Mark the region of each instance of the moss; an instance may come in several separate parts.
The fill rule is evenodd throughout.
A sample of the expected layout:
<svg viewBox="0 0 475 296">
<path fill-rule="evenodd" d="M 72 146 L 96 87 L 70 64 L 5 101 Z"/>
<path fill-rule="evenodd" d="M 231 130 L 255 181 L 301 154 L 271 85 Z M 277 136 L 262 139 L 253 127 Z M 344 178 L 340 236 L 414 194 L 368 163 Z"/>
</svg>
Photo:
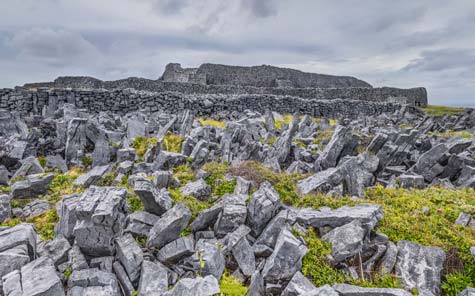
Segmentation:
<svg viewBox="0 0 475 296">
<path fill-rule="evenodd" d="M 36 199 L 12 199 L 10 202 L 10 206 L 13 208 L 22 208 L 28 204 L 29 203 L 35 200 Z"/>
<path fill-rule="evenodd" d="M 7 227 L 12 227 L 17 225 L 21 223 L 21 220 L 18 218 L 12 218 L 14 219 L 9 219 L 0 224 L 0 226 Z"/>
<path fill-rule="evenodd" d="M 98 183 L 98 186 L 112 186 L 115 179 L 115 174 L 112 172 L 108 172 L 110 173 L 105 174 Z"/>
<path fill-rule="evenodd" d="M 184 205 L 191 211 L 192 215 L 192 219 L 193 219 L 202 211 L 211 207 L 212 203 L 204 201 L 201 201 L 191 196 L 187 196 L 182 194 L 179 190 L 180 189 L 171 189 L 169 190 L 171 198 L 176 202 L 174 203 L 181 203 Z"/>
<path fill-rule="evenodd" d="M 429 134 L 431 135 L 440 137 L 444 138 L 459 137 L 467 139 L 474 137 L 474 134 L 471 133 L 467 131 L 447 131 L 443 132 L 430 132 Z"/>
<path fill-rule="evenodd" d="M 163 143 L 162 148 L 167 151 L 171 152 L 180 153 L 181 151 L 183 141 L 184 143 L 185 138 L 179 135 L 178 135 L 168 132 L 166 136 L 163 139 Z"/>
<path fill-rule="evenodd" d="M 82 159 L 82 165 L 86 168 L 91 166 L 92 164 L 92 157 L 88 156 L 84 156 Z"/>
<path fill-rule="evenodd" d="M 345 277 L 343 273 L 333 268 L 327 261 L 326 256 L 330 255 L 332 251 L 330 244 L 321 240 L 316 234 L 314 230 L 310 227 L 308 234 L 304 238 L 307 243 L 307 247 L 309 251 L 304 257 L 302 261 L 302 273 L 311 280 L 314 285 L 318 287 L 328 284 L 331 285 L 335 283 L 342 283 L 345 281 Z"/>
<path fill-rule="evenodd" d="M 144 207 L 143 208 L 143 204 L 139 197 L 135 194 L 134 193 L 130 193 L 130 190 L 129 193 L 127 197 L 127 201 L 130 207 L 129 213 L 130 212 L 131 213 L 138 211 L 142 211 Z"/>
<path fill-rule="evenodd" d="M 9 193 L 11 191 L 11 187 L 7 186 L 4 186 L 0 185 L 0 194 Z"/>
<path fill-rule="evenodd" d="M 283 125 L 289 125 L 293 120 L 293 115 L 289 114 L 285 114 L 284 116 L 283 114 L 283 118 L 282 120 L 280 119 L 275 120 L 274 125 L 275 128 L 277 129 L 281 129 L 285 126 Z"/>
<path fill-rule="evenodd" d="M 14 178 L 11 180 L 11 184 L 13 184 L 19 181 L 26 179 L 26 176 L 22 175 L 18 176 Z"/>
<path fill-rule="evenodd" d="M 209 118 L 205 119 L 203 118 L 199 118 L 198 120 L 202 126 L 209 126 L 222 129 L 226 128 L 226 123 L 222 121 L 214 120 Z"/>
<path fill-rule="evenodd" d="M 220 197 L 226 194 L 230 194 L 233 193 L 236 185 L 236 180 L 220 180 L 222 181 L 212 186 L 212 195 L 215 196 L 220 196 Z"/>
<path fill-rule="evenodd" d="M 222 277 L 220 283 L 220 285 L 221 295 L 226 296 L 242 296 L 246 295 L 247 289 L 239 280 L 232 276 L 225 273 Z"/>
<path fill-rule="evenodd" d="M 461 113 L 465 111 L 465 108 L 458 107 L 438 106 L 434 105 L 430 105 L 422 109 L 427 115 L 432 116 L 438 116 L 455 115 Z"/>
<path fill-rule="evenodd" d="M 293 139 L 295 140 L 291 141 L 297 145 L 297 147 L 301 148 L 305 148 L 307 145 L 306 143 L 299 139 Z"/>
<path fill-rule="evenodd" d="M 332 137 L 334 132 L 334 129 L 332 128 L 328 128 L 330 129 L 322 130 L 318 130 L 316 135 L 312 143 L 320 146 L 320 149 L 322 149 L 328 144 Z"/>
<path fill-rule="evenodd" d="M 70 277 L 72 273 L 72 269 L 71 266 L 67 266 L 64 272 L 63 271 L 64 276 L 68 278 Z"/>
<path fill-rule="evenodd" d="M 38 160 L 40 164 L 43 168 L 45 167 L 47 162 L 47 158 L 45 156 L 41 156 L 37 158 L 39 159 Z"/>
<path fill-rule="evenodd" d="M 158 143 L 158 139 L 156 138 L 140 136 L 136 136 L 130 146 L 136 150 L 136 154 L 139 159 L 142 159 L 148 148 L 151 147 L 156 146 Z"/>
<path fill-rule="evenodd" d="M 54 237 L 54 232 L 55 226 L 58 221 L 59 217 L 58 216 L 55 207 L 47 212 L 39 216 L 26 220 L 26 222 L 33 224 L 37 232 L 43 240 L 52 240 Z"/>
<path fill-rule="evenodd" d="M 80 175 L 80 171 L 74 168 L 73 167 L 70 171 L 65 174 L 56 174 L 53 179 L 50 185 L 48 194 L 43 198 L 49 201 L 56 202 L 61 200 L 62 196 L 76 193 L 80 193 L 85 190 L 79 186 L 75 185 L 74 182 L 79 175 Z"/>
<path fill-rule="evenodd" d="M 184 164 L 173 168 L 173 175 L 179 180 L 181 185 L 184 185 L 189 182 L 195 180 L 195 175 L 190 166 L 186 164 Z"/>
</svg>

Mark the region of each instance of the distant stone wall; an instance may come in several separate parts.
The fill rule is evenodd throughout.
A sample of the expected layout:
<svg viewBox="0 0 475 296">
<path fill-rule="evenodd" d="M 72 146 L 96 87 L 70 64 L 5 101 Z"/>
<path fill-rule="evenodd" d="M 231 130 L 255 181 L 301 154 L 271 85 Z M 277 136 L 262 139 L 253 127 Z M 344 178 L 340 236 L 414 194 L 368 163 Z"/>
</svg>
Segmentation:
<svg viewBox="0 0 475 296">
<path fill-rule="evenodd" d="M 255 94 L 233 95 L 188 95 L 180 93 L 163 92 L 159 93 L 127 90 L 116 90 L 112 91 L 100 90 L 68 90 L 64 89 L 40 90 L 3 89 L 0 93 L 0 108 L 25 114 L 30 113 L 41 114 L 44 106 L 60 106 L 66 102 L 88 110 L 91 112 L 110 111 L 120 114 L 124 114 L 140 110 L 148 112 L 166 111 L 176 113 L 188 108 L 198 116 L 210 116 L 222 111 L 241 111 L 248 109 L 263 112 L 267 109 L 282 113 L 292 113 L 297 112 L 314 116 L 333 117 L 357 117 L 382 114 L 383 113 L 393 113 L 402 106 L 395 103 L 383 103 L 358 100 L 328 100 L 306 99 L 288 96 L 262 95 Z"/>
<path fill-rule="evenodd" d="M 350 76 L 338 76 L 304 72 L 294 69 L 277 67 L 268 65 L 254 66 L 249 67 L 243 66 L 235 66 L 216 64 L 204 63 L 196 71 L 197 74 L 201 74 L 206 76 L 206 84 L 211 85 L 231 85 L 261 87 L 277 87 L 281 86 L 299 88 L 332 88 L 355 87 L 372 87 L 366 82 Z"/>
<path fill-rule="evenodd" d="M 427 106 L 427 93 L 425 89 L 421 87 L 408 89 L 403 89 L 386 87 L 378 88 L 287 88 L 261 87 L 240 86 L 228 85 L 207 85 L 191 83 L 166 82 L 141 78 L 130 78 L 113 81 L 103 81 L 90 77 L 59 77 L 48 87 L 53 88 L 96 89 L 103 89 L 112 90 L 132 88 L 136 90 L 141 90 L 155 92 L 179 92 L 185 94 L 258 94 L 262 95 L 267 94 L 281 96 L 290 96 L 308 99 L 331 100 L 335 99 L 360 100 L 387 102 L 389 101 L 398 103 L 409 104 L 414 106 L 423 107 Z M 25 88 L 37 88 L 32 84 L 26 84 Z"/>
</svg>

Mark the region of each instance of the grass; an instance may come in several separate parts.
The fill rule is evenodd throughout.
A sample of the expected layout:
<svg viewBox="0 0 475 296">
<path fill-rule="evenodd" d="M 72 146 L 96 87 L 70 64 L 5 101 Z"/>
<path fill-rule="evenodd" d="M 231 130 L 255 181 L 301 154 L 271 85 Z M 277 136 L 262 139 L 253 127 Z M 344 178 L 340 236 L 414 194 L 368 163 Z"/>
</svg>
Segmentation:
<svg viewBox="0 0 475 296">
<path fill-rule="evenodd" d="M 284 116 L 283 114 L 283 119 L 276 119 L 274 123 L 275 130 L 276 129 L 281 129 L 285 126 L 283 125 L 289 125 L 293 120 L 293 115 L 289 114 L 285 114 Z"/>
<path fill-rule="evenodd" d="M 39 216 L 35 217 L 31 219 L 27 219 L 26 222 L 33 224 L 37 232 L 43 240 L 52 240 L 54 237 L 54 232 L 55 226 L 59 219 L 55 207 L 47 212 Z"/>
<path fill-rule="evenodd" d="M 0 185 L 0 194 L 7 194 L 11 191 L 11 187 L 7 186 L 4 186 Z"/>
<path fill-rule="evenodd" d="M 228 164 L 224 163 L 211 162 L 206 164 L 201 168 L 211 174 L 205 180 L 206 183 L 212 187 L 212 196 L 222 196 L 228 193 L 233 193 L 235 188 L 236 182 L 235 180 L 226 180 L 225 176 L 229 171 L 230 168 Z"/>
<path fill-rule="evenodd" d="M 182 186 L 188 183 L 189 182 L 195 181 L 195 175 L 190 166 L 186 164 L 185 164 L 172 168 L 173 174 L 179 181 Z"/>
<path fill-rule="evenodd" d="M 211 207 L 212 203 L 204 201 L 199 200 L 191 196 L 183 195 L 180 191 L 179 189 L 169 189 L 170 194 L 171 198 L 176 202 L 174 203 L 181 203 L 185 206 L 191 211 L 192 215 L 192 219 L 196 218 L 197 215 L 202 211 Z"/>
<path fill-rule="evenodd" d="M 447 131 L 443 132 L 431 132 L 428 134 L 435 136 L 446 138 L 456 137 L 456 136 L 467 139 L 474 137 L 474 134 L 471 133 L 467 131 Z"/>
<path fill-rule="evenodd" d="M 475 213 L 475 191 L 472 189 L 454 190 L 437 187 L 430 187 L 422 190 L 412 189 L 390 189 L 377 186 L 366 191 L 366 200 L 353 200 L 348 197 L 336 199 L 325 195 L 307 195 L 293 202 L 293 206 L 318 208 L 325 206 L 336 208 L 346 205 L 353 205 L 364 202 L 379 204 L 383 207 L 385 215 L 378 225 L 376 230 L 389 236 L 391 241 L 408 240 L 428 246 L 438 246 L 444 249 L 451 256 L 451 263 L 446 266 L 446 278 L 443 284 L 443 290 L 446 295 L 456 295 L 461 292 L 459 288 L 467 283 L 475 286 L 475 262 L 468 249 L 475 244 L 475 231 L 469 227 L 455 226 L 453 224 L 460 212 Z M 308 276 L 316 277 L 317 273 L 312 266 L 320 266 L 319 258 L 315 256 L 307 260 L 304 267 Z M 330 270 L 313 280 L 321 283 L 332 280 L 337 276 Z M 324 248 L 314 242 L 310 254 L 314 248 L 321 253 Z M 425 214 L 421 209 L 426 205 L 429 209 L 429 214 Z"/>
<path fill-rule="evenodd" d="M 167 151 L 171 152 L 180 153 L 181 151 L 182 145 L 185 139 L 185 138 L 179 135 L 174 134 L 170 132 L 169 131 L 165 137 L 164 136 L 162 148 Z"/>
<path fill-rule="evenodd" d="M 226 296 L 242 296 L 246 295 L 247 289 L 247 287 L 245 286 L 237 279 L 234 276 L 228 275 L 225 272 L 222 277 L 220 282 L 220 286 L 221 294 L 219 295 Z"/>
<path fill-rule="evenodd" d="M 465 108 L 459 107 L 438 106 L 434 105 L 430 105 L 422 109 L 427 115 L 431 116 L 435 116 L 440 117 L 438 116 L 455 115 L 461 113 L 465 111 Z"/>
<path fill-rule="evenodd" d="M 198 118 L 198 120 L 202 126 L 211 126 L 211 127 L 223 129 L 226 128 L 226 122 L 216 120 L 208 118 L 206 119 L 202 118 Z"/>
<path fill-rule="evenodd" d="M 334 128 L 328 128 L 330 129 L 322 130 L 318 130 L 316 135 L 312 143 L 315 144 L 319 145 L 321 150 L 328 144 L 332 137 L 334 132 Z"/>
<path fill-rule="evenodd" d="M 142 158 L 149 147 L 152 147 L 158 144 L 158 139 L 156 138 L 140 136 L 136 136 L 130 146 L 136 150 L 136 154 L 138 158 Z"/>
<path fill-rule="evenodd" d="M 41 156 L 37 158 L 39 159 L 38 160 L 40 164 L 43 168 L 45 167 L 47 162 L 47 158 L 45 156 Z"/>
</svg>

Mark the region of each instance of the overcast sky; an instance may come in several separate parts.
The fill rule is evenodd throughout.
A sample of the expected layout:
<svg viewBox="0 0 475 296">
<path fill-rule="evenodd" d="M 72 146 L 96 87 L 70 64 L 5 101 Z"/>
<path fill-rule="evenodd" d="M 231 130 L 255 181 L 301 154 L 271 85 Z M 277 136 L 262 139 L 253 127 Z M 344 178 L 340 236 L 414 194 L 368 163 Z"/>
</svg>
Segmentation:
<svg viewBox="0 0 475 296">
<path fill-rule="evenodd" d="M 430 104 L 475 106 L 475 0 L 469 0 L 337 0 L 88 0 L 0 0 L 0 87 L 10 87 L 28 82 L 49 81 L 60 75 L 86 75 L 108 80 L 136 76 L 154 79 L 160 77 L 167 62 L 178 62 L 187 67 L 195 67 L 204 62 L 240 65 L 256 65 L 267 64 L 289 67 L 311 72 L 355 76 L 377 86 L 415 87 L 424 85 L 428 90 Z"/>
</svg>

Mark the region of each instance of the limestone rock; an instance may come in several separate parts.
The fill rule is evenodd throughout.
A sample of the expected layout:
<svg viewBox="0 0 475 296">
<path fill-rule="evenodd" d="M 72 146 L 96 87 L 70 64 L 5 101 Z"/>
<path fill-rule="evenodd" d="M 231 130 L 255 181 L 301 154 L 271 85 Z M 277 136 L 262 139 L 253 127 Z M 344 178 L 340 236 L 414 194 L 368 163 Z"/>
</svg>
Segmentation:
<svg viewBox="0 0 475 296">
<path fill-rule="evenodd" d="M 147 241 L 147 246 L 151 248 L 153 247 L 160 248 L 179 237 L 181 232 L 186 228 L 191 217 L 191 211 L 183 205 L 179 203 L 169 210 L 159 218 L 150 231 L 149 237 Z"/>
<path fill-rule="evenodd" d="M 40 195 L 46 194 L 49 188 L 50 184 L 54 177 L 54 174 L 37 174 L 35 175 L 30 175 L 14 183 L 12 187 L 11 195 L 13 199 L 34 198 Z"/>
<path fill-rule="evenodd" d="M 342 262 L 356 255 L 362 251 L 363 241 L 366 235 L 366 230 L 361 226 L 361 222 L 359 220 L 355 220 L 347 224 L 336 228 L 331 231 L 321 238 L 331 243 L 332 247 L 332 255 L 334 259 L 338 262 Z"/>
<path fill-rule="evenodd" d="M 171 208 L 173 201 L 169 195 L 168 191 L 166 189 L 158 190 L 150 180 L 143 179 L 135 180 L 134 192 L 138 195 L 142 202 L 146 211 L 159 216 L 161 215 Z"/>
</svg>

